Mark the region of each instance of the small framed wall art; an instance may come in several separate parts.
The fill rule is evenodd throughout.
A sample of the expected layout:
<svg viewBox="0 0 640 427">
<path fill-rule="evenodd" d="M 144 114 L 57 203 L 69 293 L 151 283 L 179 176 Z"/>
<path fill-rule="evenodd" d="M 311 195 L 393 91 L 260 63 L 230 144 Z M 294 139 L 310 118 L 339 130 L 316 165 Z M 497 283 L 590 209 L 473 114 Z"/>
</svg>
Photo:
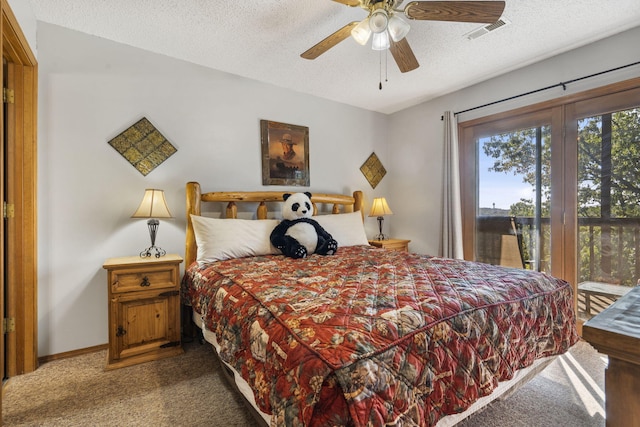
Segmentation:
<svg viewBox="0 0 640 427">
<path fill-rule="evenodd" d="M 155 128 L 155 127 L 145 116 L 109 141 L 107 142 L 137 170 L 144 176 L 148 175 L 152 171 L 166 160 L 178 150 Z"/>
<path fill-rule="evenodd" d="M 265 120 L 261 120 L 262 176 L 263 185 L 310 186 L 309 164 L 309 131 L 308 127 L 293 125 Z"/>
<path fill-rule="evenodd" d="M 363 174 L 374 190 L 379 183 L 386 174 L 386 170 L 377 156 L 374 151 L 363 164 L 360 169 Z"/>
</svg>

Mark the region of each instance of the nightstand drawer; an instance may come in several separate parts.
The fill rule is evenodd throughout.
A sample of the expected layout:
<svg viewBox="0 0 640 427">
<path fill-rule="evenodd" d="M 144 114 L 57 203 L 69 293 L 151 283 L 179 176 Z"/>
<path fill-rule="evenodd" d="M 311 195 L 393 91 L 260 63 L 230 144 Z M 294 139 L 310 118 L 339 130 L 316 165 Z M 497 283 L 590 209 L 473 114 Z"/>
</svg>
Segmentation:
<svg viewBox="0 0 640 427">
<path fill-rule="evenodd" d="M 138 268 L 122 269 L 111 271 L 109 275 L 112 293 L 130 292 L 134 291 L 159 289 L 176 287 L 178 282 L 178 269 L 172 266 L 163 265 L 165 266 Z"/>
<path fill-rule="evenodd" d="M 369 244 L 376 247 L 381 248 L 393 250 L 404 251 L 408 251 L 408 245 L 411 240 L 397 239 L 387 239 L 385 240 L 369 240 Z"/>
</svg>

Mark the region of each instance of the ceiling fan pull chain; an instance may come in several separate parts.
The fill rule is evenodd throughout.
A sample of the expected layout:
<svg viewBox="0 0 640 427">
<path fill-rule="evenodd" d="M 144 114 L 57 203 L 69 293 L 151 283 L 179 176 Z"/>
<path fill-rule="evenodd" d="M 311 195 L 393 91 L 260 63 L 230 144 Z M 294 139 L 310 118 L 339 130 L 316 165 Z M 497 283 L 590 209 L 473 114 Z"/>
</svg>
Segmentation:
<svg viewBox="0 0 640 427">
<path fill-rule="evenodd" d="M 385 83 L 389 82 L 388 81 L 388 49 L 385 49 Z"/>
<path fill-rule="evenodd" d="M 388 49 L 385 49 L 384 52 L 385 60 L 384 67 L 385 79 L 385 83 L 389 82 L 388 81 Z M 383 69 L 382 62 L 382 50 L 378 52 L 380 52 L 379 61 L 379 72 L 380 76 L 379 81 L 380 79 L 379 86 L 379 90 L 382 90 L 382 67 Z"/>
<path fill-rule="evenodd" d="M 379 90 L 382 90 L 382 51 L 379 51 Z"/>
</svg>

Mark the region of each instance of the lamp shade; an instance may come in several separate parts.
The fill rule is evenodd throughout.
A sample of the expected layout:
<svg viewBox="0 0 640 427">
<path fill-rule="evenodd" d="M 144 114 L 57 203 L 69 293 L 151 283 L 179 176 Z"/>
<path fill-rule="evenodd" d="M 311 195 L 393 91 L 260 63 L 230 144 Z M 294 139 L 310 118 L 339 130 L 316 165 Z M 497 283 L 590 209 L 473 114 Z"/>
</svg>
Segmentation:
<svg viewBox="0 0 640 427">
<path fill-rule="evenodd" d="M 163 190 L 155 189 L 146 189 L 142 201 L 137 209 L 132 216 L 132 218 L 173 218 L 167 206 Z"/>
<path fill-rule="evenodd" d="M 380 51 L 381 50 L 385 50 L 389 48 L 390 44 L 388 33 L 389 32 L 385 31 L 380 33 L 373 33 L 372 45 L 372 49 Z"/>
<path fill-rule="evenodd" d="M 351 31 L 351 35 L 354 39 L 357 42 L 361 45 L 365 45 L 369 39 L 371 35 L 371 30 L 369 26 L 369 18 L 362 21 L 355 27 Z"/>
<path fill-rule="evenodd" d="M 394 14 L 389 20 L 388 27 L 388 31 L 390 35 L 394 42 L 397 42 L 403 39 L 408 33 L 410 29 L 410 25 L 406 22 Z"/>
<path fill-rule="evenodd" d="M 374 198 L 373 203 L 369 216 L 372 217 L 388 215 L 393 214 L 387 203 L 386 199 L 384 197 L 380 198 Z"/>
</svg>

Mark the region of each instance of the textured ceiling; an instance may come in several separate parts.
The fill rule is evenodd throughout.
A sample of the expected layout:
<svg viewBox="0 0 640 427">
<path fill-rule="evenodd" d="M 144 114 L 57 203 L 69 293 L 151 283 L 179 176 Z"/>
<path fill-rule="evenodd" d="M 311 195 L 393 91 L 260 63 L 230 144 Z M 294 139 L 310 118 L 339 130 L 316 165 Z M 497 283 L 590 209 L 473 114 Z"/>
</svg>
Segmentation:
<svg viewBox="0 0 640 427">
<path fill-rule="evenodd" d="M 410 21 L 411 29 L 407 38 L 420 65 L 417 70 L 401 74 L 389 53 L 385 82 L 385 56 L 348 38 L 313 61 L 300 58 L 300 54 L 347 23 L 364 19 L 367 13 L 359 7 L 351 8 L 330 0 L 30 0 L 37 20 L 50 23 L 223 71 L 328 99 L 383 113 L 391 113 L 640 25 L 640 0 L 507 0 L 503 16 L 510 24 L 477 39 L 469 40 L 463 35 L 482 26 L 481 24 L 423 21 Z M 381 69 L 383 89 L 378 89 Z"/>
</svg>

